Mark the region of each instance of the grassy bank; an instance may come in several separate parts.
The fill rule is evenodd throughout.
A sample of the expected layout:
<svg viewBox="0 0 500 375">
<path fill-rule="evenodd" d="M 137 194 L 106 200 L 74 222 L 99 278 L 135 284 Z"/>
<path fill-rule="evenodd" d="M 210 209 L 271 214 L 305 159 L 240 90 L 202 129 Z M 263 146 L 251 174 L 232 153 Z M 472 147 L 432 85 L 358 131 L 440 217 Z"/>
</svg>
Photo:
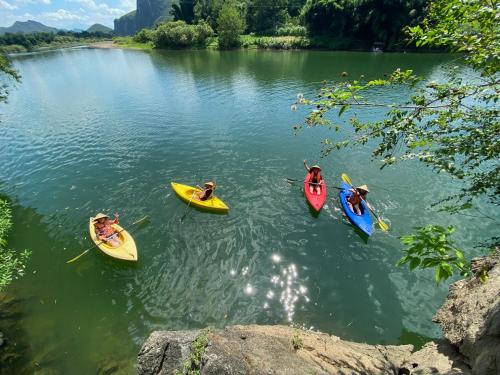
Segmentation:
<svg viewBox="0 0 500 375">
<path fill-rule="evenodd" d="M 48 39 L 39 39 L 33 38 L 30 40 L 26 37 L 19 37 L 18 40 L 5 40 L 7 37 L 0 38 L 0 53 L 5 53 L 7 54 L 14 53 L 38 52 L 42 51 L 76 47 L 83 46 L 102 41 L 109 40 L 109 38 L 95 37 L 76 37 L 69 35 L 55 35 Z"/>
<path fill-rule="evenodd" d="M 287 50 L 314 49 L 337 50 L 370 50 L 371 46 L 365 45 L 359 41 L 344 38 L 324 37 L 290 36 L 270 36 L 240 35 L 240 49 L 264 49 Z M 131 36 L 125 37 L 116 37 L 112 40 L 121 48 L 150 50 L 155 48 L 152 42 L 138 42 Z M 219 49 L 218 36 L 207 38 L 207 43 L 202 47 L 198 46 L 188 47 L 198 49 Z M 178 49 L 173 46 L 172 49 Z"/>
</svg>

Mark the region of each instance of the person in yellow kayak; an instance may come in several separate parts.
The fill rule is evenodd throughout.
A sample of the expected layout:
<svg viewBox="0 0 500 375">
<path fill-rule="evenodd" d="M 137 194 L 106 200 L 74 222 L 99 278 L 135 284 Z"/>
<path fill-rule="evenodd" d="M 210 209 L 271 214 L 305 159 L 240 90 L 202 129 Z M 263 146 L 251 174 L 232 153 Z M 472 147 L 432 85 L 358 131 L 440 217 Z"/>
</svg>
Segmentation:
<svg viewBox="0 0 500 375">
<path fill-rule="evenodd" d="M 321 195 L 321 188 L 320 183 L 323 179 L 321 175 L 321 169 L 318 165 L 314 165 L 311 167 L 308 166 L 306 160 L 304 160 L 304 166 L 309 173 L 311 174 L 311 178 L 309 182 L 309 189 L 311 194 L 312 194 L 316 191 L 317 195 Z"/>
<path fill-rule="evenodd" d="M 215 183 L 213 182 L 207 182 L 204 184 L 205 188 L 202 188 L 198 186 L 202 191 L 198 193 L 198 196 L 199 200 L 204 201 L 209 199 L 212 195 L 215 189 Z"/>
<path fill-rule="evenodd" d="M 361 215 L 362 214 L 360 206 L 362 199 L 366 204 L 369 208 L 369 204 L 366 200 L 366 196 L 369 192 L 369 187 L 365 184 L 360 186 L 359 186 L 354 189 L 350 189 L 351 194 L 347 199 L 347 203 L 350 209 L 355 213 L 359 215 Z"/>
<path fill-rule="evenodd" d="M 94 218 L 94 222 L 95 232 L 98 239 L 104 242 L 113 247 L 119 247 L 122 243 L 118 236 L 118 232 L 114 229 L 112 225 L 119 223 L 119 216 L 116 212 L 114 215 L 114 220 L 110 220 L 109 216 L 103 214 L 99 214 Z"/>
</svg>

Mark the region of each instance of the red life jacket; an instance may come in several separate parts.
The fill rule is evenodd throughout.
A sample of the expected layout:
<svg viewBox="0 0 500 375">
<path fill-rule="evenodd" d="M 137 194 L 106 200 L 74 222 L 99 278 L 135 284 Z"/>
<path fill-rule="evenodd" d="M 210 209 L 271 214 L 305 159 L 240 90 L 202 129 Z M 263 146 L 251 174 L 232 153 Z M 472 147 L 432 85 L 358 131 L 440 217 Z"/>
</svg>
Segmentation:
<svg viewBox="0 0 500 375">
<path fill-rule="evenodd" d="M 322 178 L 320 171 L 318 169 L 314 168 L 314 169 L 311 173 L 310 171 L 311 177 L 310 182 L 315 183 L 317 183 L 316 184 L 321 182 Z"/>
<path fill-rule="evenodd" d="M 97 236 L 109 237 L 114 234 L 115 231 L 113 227 L 108 223 L 103 224 L 97 223 L 95 225 Z"/>
</svg>

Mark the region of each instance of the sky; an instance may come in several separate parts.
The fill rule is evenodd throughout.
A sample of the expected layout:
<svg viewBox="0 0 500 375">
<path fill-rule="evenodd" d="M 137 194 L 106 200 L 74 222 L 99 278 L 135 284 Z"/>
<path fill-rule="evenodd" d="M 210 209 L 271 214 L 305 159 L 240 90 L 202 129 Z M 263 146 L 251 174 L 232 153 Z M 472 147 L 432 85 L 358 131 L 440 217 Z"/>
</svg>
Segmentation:
<svg viewBox="0 0 500 375">
<path fill-rule="evenodd" d="M 23 21 L 32 20 L 40 22 L 48 26 L 67 29 L 86 29 L 94 23 L 100 23 L 109 27 L 113 28 L 113 20 L 135 9 L 136 7 L 136 0 L 0 0 L 0 27 L 10 26 L 16 21 Z"/>
</svg>

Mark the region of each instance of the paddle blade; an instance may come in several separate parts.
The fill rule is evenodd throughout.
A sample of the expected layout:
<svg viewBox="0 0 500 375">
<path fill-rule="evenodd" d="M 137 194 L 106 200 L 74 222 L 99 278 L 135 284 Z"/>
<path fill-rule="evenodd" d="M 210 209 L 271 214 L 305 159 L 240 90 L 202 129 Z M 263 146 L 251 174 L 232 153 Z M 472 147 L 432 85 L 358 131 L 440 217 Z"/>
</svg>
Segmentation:
<svg viewBox="0 0 500 375">
<path fill-rule="evenodd" d="M 84 251 L 84 252 L 77 256 L 73 258 L 66 262 L 68 264 L 73 262 L 77 260 L 84 255 L 90 251 L 92 249 L 88 249 Z"/>
<path fill-rule="evenodd" d="M 341 176 L 342 180 L 349 185 L 353 186 L 352 182 L 347 174 L 343 173 Z"/>
<path fill-rule="evenodd" d="M 389 227 L 379 216 L 378 220 L 378 224 L 381 229 L 381 230 L 386 231 L 388 231 Z"/>
</svg>

